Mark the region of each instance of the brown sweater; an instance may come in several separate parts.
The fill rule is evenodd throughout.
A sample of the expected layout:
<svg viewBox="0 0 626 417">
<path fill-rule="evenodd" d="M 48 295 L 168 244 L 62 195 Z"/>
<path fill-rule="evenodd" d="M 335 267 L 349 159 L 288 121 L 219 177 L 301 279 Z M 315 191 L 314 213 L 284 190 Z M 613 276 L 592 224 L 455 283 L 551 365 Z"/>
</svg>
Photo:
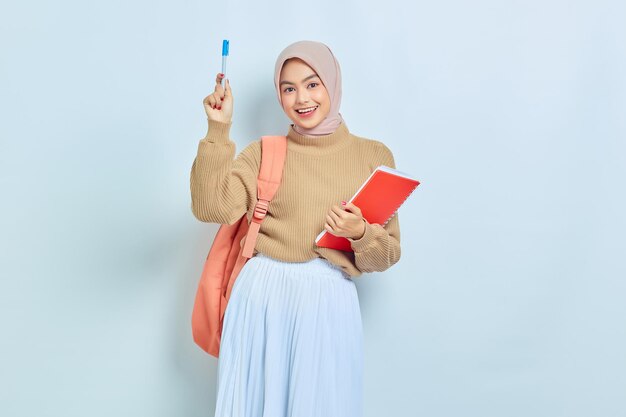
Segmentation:
<svg viewBox="0 0 626 417">
<path fill-rule="evenodd" d="M 401 255 L 399 221 L 397 212 L 385 226 L 366 222 L 365 234 L 359 240 L 349 239 L 354 253 L 319 247 L 315 243 L 316 236 L 324 230 L 325 217 L 333 204 L 341 205 L 342 200 L 348 201 L 377 166 L 386 165 L 396 169 L 393 154 L 383 143 L 351 134 L 344 121 L 335 132 L 322 136 L 303 136 L 289 126 L 287 152 L 281 184 L 261 225 L 254 252 L 287 262 L 301 262 L 320 257 L 339 267 L 351 277 L 359 277 L 363 272 L 384 271 L 399 261 Z M 249 222 L 257 199 L 257 178 L 260 167 L 261 139 L 252 142 L 235 158 L 236 145 L 229 137 L 232 122 L 224 123 L 208 119 L 208 133 L 199 143 L 196 156 L 191 169 L 190 185 L 193 215 L 201 221 L 222 224 L 233 224 L 245 214 Z"/>
</svg>

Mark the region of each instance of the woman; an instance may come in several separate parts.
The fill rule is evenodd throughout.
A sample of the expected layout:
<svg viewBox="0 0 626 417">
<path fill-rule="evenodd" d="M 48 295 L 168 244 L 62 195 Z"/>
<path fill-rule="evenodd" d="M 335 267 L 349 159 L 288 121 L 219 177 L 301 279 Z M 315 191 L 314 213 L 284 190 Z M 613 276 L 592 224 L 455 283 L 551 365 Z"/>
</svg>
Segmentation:
<svg viewBox="0 0 626 417">
<path fill-rule="evenodd" d="M 368 223 L 357 206 L 346 202 L 378 165 L 395 166 L 393 155 L 383 143 L 351 134 L 339 111 L 341 96 L 341 74 L 339 65 L 330 49 L 321 42 L 298 41 L 283 49 L 276 62 L 274 82 L 282 109 L 293 123 L 289 128 L 287 153 L 282 181 L 260 228 L 253 257 L 245 264 L 234 284 L 224 318 L 218 365 L 216 417 L 314 417 L 361 417 L 363 412 L 363 336 L 358 296 L 353 279 L 364 272 L 385 271 L 400 259 L 400 233 L 397 213 L 385 226 Z M 250 143 L 235 159 L 235 144 L 229 137 L 233 111 L 233 97 L 228 78 L 222 88 L 223 74 L 218 74 L 214 92 L 203 100 L 209 127 L 206 137 L 200 141 L 191 172 L 192 211 L 200 221 L 231 225 L 245 214 L 250 221 L 257 196 L 256 183 L 260 165 L 261 140 Z M 315 246 L 315 238 L 324 229 L 351 242 L 353 253 Z"/>
</svg>

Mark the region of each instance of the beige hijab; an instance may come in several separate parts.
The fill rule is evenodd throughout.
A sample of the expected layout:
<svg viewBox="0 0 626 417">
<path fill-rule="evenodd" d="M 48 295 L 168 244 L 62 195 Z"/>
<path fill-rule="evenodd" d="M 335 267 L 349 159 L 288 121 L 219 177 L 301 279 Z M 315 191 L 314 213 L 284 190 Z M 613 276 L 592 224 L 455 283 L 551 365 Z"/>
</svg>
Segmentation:
<svg viewBox="0 0 626 417">
<path fill-rule="evenodd" d="M 329 47 L 322 43 L 313 41 L 304 40 L 293 43 L 285 48 L 278 56 L 275 66 L 275 75 L 274 80 L 279 102 L 282 105 L 281 95 L 279 86 L 280 78 L 280 72 L 285 61 L 291 58 L 300 58 L 310 66 L 317 74 L 326 88 L 330 98 L 331 106 L 329 113 L 318 125 L 310 129 L 302 128 L 295 124 L 292 124 L 293 129 L 300 134 L 313 136 L 326 135 L 332 133 L 344 122 L 339 110 L 342 92 L 341 85 L 341 73 L 339 64 Z"/>
</svg>

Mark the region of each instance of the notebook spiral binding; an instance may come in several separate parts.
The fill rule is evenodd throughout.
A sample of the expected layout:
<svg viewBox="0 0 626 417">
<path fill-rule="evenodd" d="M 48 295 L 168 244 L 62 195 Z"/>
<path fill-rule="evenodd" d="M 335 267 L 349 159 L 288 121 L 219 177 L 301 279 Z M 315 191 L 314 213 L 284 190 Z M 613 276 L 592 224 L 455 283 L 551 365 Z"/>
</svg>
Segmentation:
<svg viewBox="0 0 626 417">
<path fill-rule="evenodd" d="M 398 207 L 392 214 L 384 223 L 382 226 L 385 227 L 390 220 L 397 214 L 397 212 L 399 209 L 404 203 L 412 194 L 417 188 L 417 185 L 416 185 L 400 204 Z"/>
</svg>

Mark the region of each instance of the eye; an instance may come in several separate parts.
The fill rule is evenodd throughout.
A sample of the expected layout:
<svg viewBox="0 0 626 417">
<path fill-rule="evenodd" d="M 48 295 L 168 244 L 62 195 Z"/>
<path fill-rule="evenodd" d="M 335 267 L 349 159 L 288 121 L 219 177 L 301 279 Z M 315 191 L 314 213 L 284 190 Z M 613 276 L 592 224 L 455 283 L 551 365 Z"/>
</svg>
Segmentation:
<svg viewBox="0 0 626 417">
<path fill-rule="evenodd" d="M 291 89 L 293 87 L 288 87 L 283 90 L 285 92 L 289 92 L 287 90 Z"/>
<path fill-rule="evenodd" d="M 313 82 L 309 84 L 309 86 L 313 85 L 313 84 L 317 86 L 319 84 L 317 82 Z"/>
</svg>

